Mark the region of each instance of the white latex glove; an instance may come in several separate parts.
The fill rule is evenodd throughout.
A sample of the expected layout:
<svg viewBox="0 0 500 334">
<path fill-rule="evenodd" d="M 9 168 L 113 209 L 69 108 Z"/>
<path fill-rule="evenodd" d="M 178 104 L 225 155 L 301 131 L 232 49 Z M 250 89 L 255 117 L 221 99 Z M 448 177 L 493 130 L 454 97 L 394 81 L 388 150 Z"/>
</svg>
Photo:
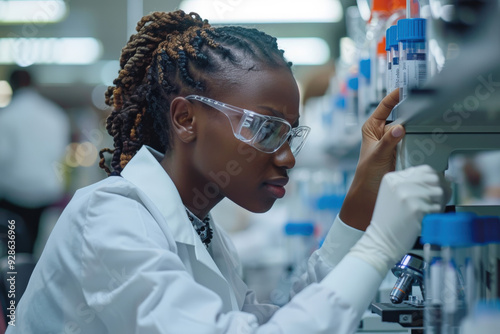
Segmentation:
<svg viewBox="0 0 500 334">
<path fill-rule="evenodd" d="M 421 231 L 421 222 L 425 214 L 442 212 L 452 192 L 446 180 L 429 166 L 423 165 L 401 171 L 388 173 L 383 177 L 377 198 L 371 222 L 363 236 L 353 247 L 348 254 L 360 258 L 374 267 L 384 277 L 389 269 L 411 249 Z"/>
</svg>

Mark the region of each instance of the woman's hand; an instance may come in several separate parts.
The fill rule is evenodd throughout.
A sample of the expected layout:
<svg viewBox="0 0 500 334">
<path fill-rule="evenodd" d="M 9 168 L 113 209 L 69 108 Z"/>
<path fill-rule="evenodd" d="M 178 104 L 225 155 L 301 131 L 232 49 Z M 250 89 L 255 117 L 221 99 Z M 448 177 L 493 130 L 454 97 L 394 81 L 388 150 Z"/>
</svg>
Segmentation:
<svg viewBox="0 0 500 334">
<path fill-rule="evenodd" d="M 362 140 L 360 156 L 352 184 L 347 194 L 339 215 L 341 220 L 348 225 L 360 230 L 365 230 L 369 224 L 372 216 L 379 187 L 382 179 L 385 174 L 395 169 L 396 151 L 396 145 L 403 137 L 405 131 L 402 125 L 391 126 L 386 124 L 386 120 L 393 108 L 399 101 L 399 91 L 396 89 L 386 96 L 381 102 L 376 109 L 364 124 L 362 128 Z"/>
</svg>

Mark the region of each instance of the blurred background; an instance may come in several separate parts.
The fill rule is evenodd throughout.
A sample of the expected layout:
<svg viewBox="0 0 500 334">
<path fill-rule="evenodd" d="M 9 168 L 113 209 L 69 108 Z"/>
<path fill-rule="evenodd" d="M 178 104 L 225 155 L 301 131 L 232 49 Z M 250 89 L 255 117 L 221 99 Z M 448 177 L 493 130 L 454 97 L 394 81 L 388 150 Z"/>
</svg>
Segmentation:
<svg viewBox="0 0 500 334">
<path fill-rule="evenodd" d="M 387 56 L 386 30 L 404 17 L 428 18 L 428 54 L 426 79 L 432 78 L 467 50 L 467 43 L 488 29 L 487 23 L 494 19 L 484 13 L 488 1 L 346 0 L 107 0 L 48 0 L 44 1 L 0 0 L 0 180 L 21 179 L 14 190 L 0 184 L 0 201 L 19 207 L 38 219 L 38 233 L 26 248 L 36 261 L 58 216 L 76 190 L 107 177 L 98 166 L 100 149 L 113 146 L 104 126 L 111 109 L 104 104 L 104 92 L 118 74 L 120 53 L 140 18 L 153 11 L 169 11 L 180 9 L 197 12 L 213 24 L 236 24 L 254 27 L 276 37 L 287 58 L 294 63 L 293 70 L 301 91 L 303 124 L 310 125 L 312 131 L 292 173 L 286 197 L 265 214 L 249 214 L 226 200 L 213 210 L 214 219 L 232 235 L 243 264 L 244 277 L 251 288 L 256 288 L 261 301 L 284 305 L 288 298 L 284 292 L 291 285 L 302 260 L 319 246 L 339 210 L 353 175 L 359 153 L 362 124 L 389 90 L 384 81 Z M 464 186 L 459 192 L 462 203 L 482 201 L 486 185 L 500 182 L 497 176 L 486 180 L 486 175 L 498 175 L 498 156 L 477 158 L 467 153 L 454 159 L 451 170 Z M 14 106 L 13 91 L 23 87 L 26 94 L 27 79 L 20 71 L 13 86 L 11 74 L 16 70 L 28 71 L 31 76 L 32 105 L 26 108 L 33 112 L 18 116 L 17 127 L 2 128 L 2 114 Z M 17 157 L 20 168 L 6 172 L 1 165 Z M 31 203 L 20 203 L 19 198 L 31 197 Z M 46 110 L 48 116 L 40 116 L 39 110 Z M 25 143 L 16 143 L 16 137 L 22 137 Z M 46 175 L 32 172 L 45 169 Z M 18 198 L 8 197 L 19 191 Z"/>
<path fill-rule="evenodd" d="M 255 27 L 279 38 L 279 45 L 286 50 L 287 57 L 295 64 L 294 69 L 297 79 L 303 90 L 304 102 L 314 95 L 323 95 L 334 72 L 334 62 L 340 54 L 340 39 L 346 35 L 345 9 L 356 4 L 355 0 L 315 0 L 306 4 L 301 1 L 257 1 L 236 0 L 206 1 L 142 0 L 74 1 L 70 0 L 32 1 L 0 0 L 0 107 L 6 107 L 10 102 L 12 90 L 8 83 L 10 72 L 20 68 L 29 70 L 39 93 L 62 107 L 68 116 L 71 128 L 71 135 L 67 154 L 57 167 L 65 179 L 68 193 L 104 177 L 104 173 L 97 166 L 97 151 L 104 147 L 110 147 L 111 143 L 105 128 L 105 120 L 110 111 L 104 102 L 104 92 L 118 74 L 120 51 L 135 30 L 136 23 L 143 15 L 155 11 L 169 11 L 181 8 L 187 11 L 195 10 L 215 24 L 240 23 Z"/>
</svg>

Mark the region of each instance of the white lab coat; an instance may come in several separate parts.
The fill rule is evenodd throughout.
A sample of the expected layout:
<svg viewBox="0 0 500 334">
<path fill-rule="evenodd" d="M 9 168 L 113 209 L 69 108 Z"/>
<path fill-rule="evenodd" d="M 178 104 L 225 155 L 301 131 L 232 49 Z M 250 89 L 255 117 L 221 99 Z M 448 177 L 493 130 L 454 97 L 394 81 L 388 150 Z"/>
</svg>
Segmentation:
<svg viewBox="0 0 500 334">
<path fill-rule="evenodd" d="M 15 326 L 9 326 L 6 333 L 87 333 L 91 334 L 162 333 L 237 333 L 284 333 L 288 334 L 341 333 L 353 333 L 371 297 L 343 295 L 343 285 L 363 283 L 367 287 L 359 289 L 361 294 L 375 293 L 382 279 L 375 269 L 358 259 L 342 260 L 334 274 L 327 274 L 363 233 L 345 225 L 338 220 L 333 224 L 339 235 L 339 242 L 330 242 L 310 257 L 308 271 L 296 285 L 296 294 L 290 303 L 280 308 L 273 305 L 259 304 L 239 276 L 239 263 L 232 244 L 224 232 L 214 223 L 214 235 L 209 251 L 203 245 L 188 219 L 183 203 L 173 183 L 158 162 L 163 157 L 156 151 L 143 147 L 123 170 L 122 177 L 111 177 L 78 191 L 62 214 L 51 235 L 17 309 Z M 350 300 L 364 299 L 359 305 Z M 364 268 L 360 273 L 356 268 Z"/>
<path fill-rule="evenodd" d="M 5 199 L 19 206 L 33 208 L 42 207 L 58 201 L 64 194 L 64 175 L 61 163 L 66 152 L 66 148 L 70 140 L 70 121 L 65 111 L 56 104 L 42 96 L 35 90 L 31 88 L 23 88 L 16 91 L 10 105 L 0 110 L 0 199 Z"/>
</svg>

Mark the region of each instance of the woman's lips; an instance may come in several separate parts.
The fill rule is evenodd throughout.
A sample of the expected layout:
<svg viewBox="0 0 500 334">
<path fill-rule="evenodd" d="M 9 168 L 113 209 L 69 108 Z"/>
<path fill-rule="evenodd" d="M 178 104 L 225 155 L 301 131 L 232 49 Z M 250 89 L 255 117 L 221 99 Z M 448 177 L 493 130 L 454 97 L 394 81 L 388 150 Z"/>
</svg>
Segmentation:
<svg viewBox="0 0 500 334">
<path fill-rule="evenodd" d="M 280 198 L 284 197 L 285 193 L 286 192 L 284 187 L 272 184 L 265 184 L 265 187 L 267 191 L 271 193 L 274 197 L 279 198 Z"/>
<path fill-rule="evenodd" d="M 285 197 L 284 196 L 286 191 L 284 187 L 288 182 L 288 177 L 281 177 L 279 178 L 273 179 L 266 182 L 265 183 L 265 187 L 267 191 L 271 193 L 274 197 L 279 198 Z"/>
</svg>

